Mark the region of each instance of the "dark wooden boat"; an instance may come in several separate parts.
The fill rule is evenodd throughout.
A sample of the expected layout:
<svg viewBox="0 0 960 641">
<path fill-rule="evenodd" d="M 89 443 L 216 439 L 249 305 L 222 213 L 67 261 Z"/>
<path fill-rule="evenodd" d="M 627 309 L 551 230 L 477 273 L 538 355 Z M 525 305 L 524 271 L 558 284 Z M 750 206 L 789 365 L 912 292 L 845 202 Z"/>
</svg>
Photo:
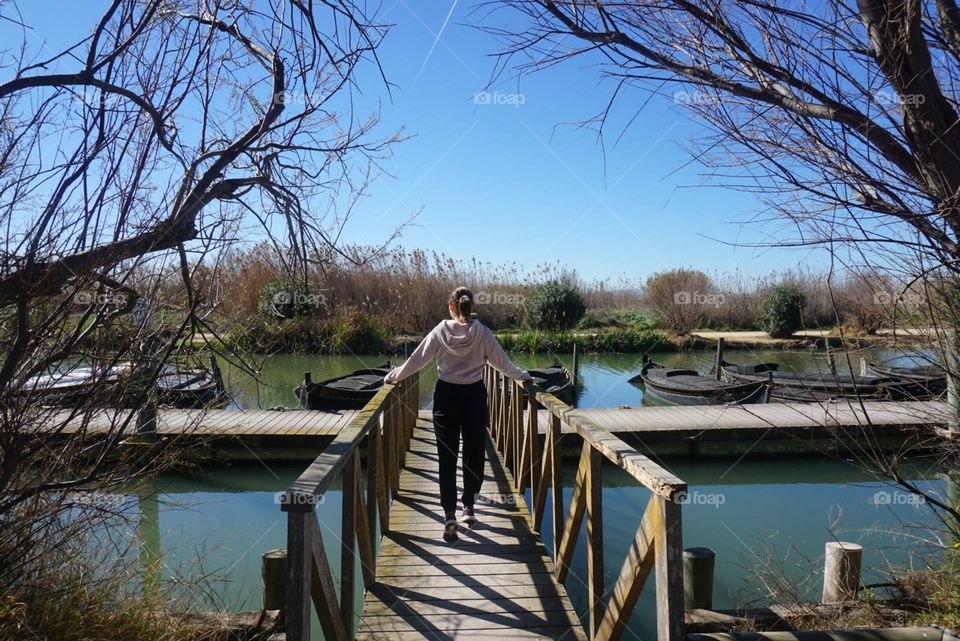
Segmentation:
<svg viewBox="0 0 960 641">
<path fill-rule="evenodd" d="M 947 372 L 940 366 L 935 364 L 931 365 L 908 367 L 890 367 L 861 360 L 861 374 L 869 376 L 883 376 L 903 379 L 915 382 L 923 388 L 928 398 L 934 398 L 943 394 L 947 388 Z"/>
<path fill-rule="evenodd" d="M 555 361 L 551 366 L 544 368 L 537 368 L 529 369 L 528 373 L 533 377 L 532 383 L 541 389 L 568 403 L 572 401 L 575 394 L 572 374 L 559 361 Z"/>
<path fill-rule="evenodd" d="M 319 382 L 312 382 L 310 373 L 305 373 L 303 382 L 293 390 L 299 401 L 299 409 L 320 410 L 347 409 L 359 409 L 366 405 L 383 386 L 383 377 L 392 370 L 392 364 L 388 361 L 378 367 L 359 369 L 349 374 L 324 380 Z"/>
<path fill-rule="evenodd" d="M 123 362 L 106 368 L 99 366 L 74 365 L 56 372 L 31 378 L 23 386 L 17 395 L 23 398 L 32 398 L 46 405 L 69 405 L 81 402 L 95 391 L 110 405 L 120 407 L 130 406 L 136 394 L 136 388 L 132 378 L 135 369 L 132 362 Z M 185 369 L 172 365 L 165 366 L 156 380 L 156 390 L 159 404 L 180 408 L 202 408 L 224 403 L 228 400 L 224 392 L 219 370 L 213 360 L 211 369 L 204 367 Z"/>
<path fill-rule="evenodd" d="M 200 408 L 226 404 L 228 399 L 224 391 L 221 377 L 217 368 L 212 370 L 205 367 L 201 367 L 190 369 L 182 369 L 167 365 L 158 377 L 156 382 L 159 404 L 180 408 Z"/>
<path fill-rule="evenodd" d="M 80 402 L 96 389 L 107 398 L 115 398 L 124 382 L 128 380 L 132 372 L 132 365 L 127 361 L 107 368 L 96 366 L 75 365 L 47 374 L 36 376 L 29 379 L 14 393 L 18 398 L 36 401 L 46 405 L 68 405 Z"/>
<path fill-rule="evenodd" d="M 645 400 L 649 397 L 654 404 L 685 405 L 705 405 L 766 403 L 768 383 L 764 381 L 741 383 L 723 381 L 690 369 L 669 368 L 651 361 L 647 361 L 638 376 L 633 378 L 631 382 L 642 382 L 645 392 Z"/>
<path fill-rule="evenodd" d="M 771 386 L 769 400 L 783 402 L 819 402 L 839 398 L 847 398 L 867 400 L 911 400 L 928 397 L 922 385 L 916 382 L 897 377 L 883 376 L 856 376 L 844 374 L 797 373 L 780 371 L 778 365 L 773 363 L 763 363 L 739 365 L 723 361 L 722 366 L 722 379 L 732 383 L 768 382 Z"/>
</svg>

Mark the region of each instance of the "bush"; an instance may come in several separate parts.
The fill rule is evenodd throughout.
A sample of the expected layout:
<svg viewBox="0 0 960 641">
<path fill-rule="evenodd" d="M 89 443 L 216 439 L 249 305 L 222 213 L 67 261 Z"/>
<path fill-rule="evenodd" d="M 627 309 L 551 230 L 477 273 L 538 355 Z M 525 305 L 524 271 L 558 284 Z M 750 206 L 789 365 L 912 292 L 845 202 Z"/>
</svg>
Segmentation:
<svg viewBox="0 0 960 641">
<path fill-rule="evenodd" d="M 656 273 L 647 278 L 644 299 L 663 325 L 681 335 L 686 335 L 703 318 L 705 311 L 704 301 L 713 289 L 713 283 L 708 275 L 698 270 L 682 269 L 676 269 L 664 272 Z"/>
<path fill-rule="evenodd" d="M 579 291 L 569 282 L 557 281 L 550 281 L 537 287 L 524 301 L 524 319 L 531 328 L 543 330 L 565 330 L 576 326 L 583 316 L 586 310 L 585 304 Z"/>
<path fill-rule="evenodd" d="M 589 309 L 577 325 L 577 329 L 592 329 L 612 327 L 622 328 L 649 329 L 654 325 L 648 315 L 643 311 L 611 310 L 597 310 Z"/>
<path fill-rule="evenodd" d="M 803 327 L 803 311 L 806 298 L 803 292 L 797 287 L 788 285 L 782 285 L 773 288 L 765 295 L 761 303 L 760 316 L 761 327 L 773 338 L 787 338 Z"/>
<path fill-rule="evenodd" d="M 376 318 L 357 310 L 351 310 L 331 320 L 327 325 L 327 331 L 326 352 L 335 354 L 358 353 L 362 354 L 385 353 L 390 333 L 385 325 Z"/>
<path fill-rule="evenodd" d="M 291 319 L 301 317 L 317 316 L 325 304 L 325 297 L 321 293 L 314 291 L 301 281 L 295 281 L 289 278 L 277 277 L 269 280 L 261 288 L 258 303 L 258 311 L 263 318 L 280 319 Z"/>
<path fill-rule="evenodd" d="M 530 331 L 514 334 L 499 335 L 498 339 L 506 351 L 536 353 L 550 352 L 567 353 L 572 352 L 575 343 L 582 352 L 608 353 L 612 352 L 625 353 L 641 353 L 653 351 L 671 351 L 675 348 L 663 332 L 646 329 L 627 329 L 616 328 L 585 335 L 578 335 L 568 331 Z"/>
<path fill-rule="evenodd" d="M 234 349 L 264 354 L 281 353 L 345 354 L 353 353 L 364 354 L 381 354 L 387 352 L 389 340 L 389 330 L 381 320 L 358 310 L 348 310 L 329 319 L 298 317 L 287 320 L 260 318 L 242 329 L 232 332 L 226 342 Z"/>
</svg>

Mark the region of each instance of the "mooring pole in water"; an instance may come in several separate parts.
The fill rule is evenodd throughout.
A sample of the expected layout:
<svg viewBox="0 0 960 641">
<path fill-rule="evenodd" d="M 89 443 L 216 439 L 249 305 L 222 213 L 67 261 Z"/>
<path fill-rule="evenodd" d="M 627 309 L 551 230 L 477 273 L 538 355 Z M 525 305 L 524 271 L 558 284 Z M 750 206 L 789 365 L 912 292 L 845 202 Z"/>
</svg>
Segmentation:
<svg viewBox="0 0 960 641">
<path fill-rule="evenodd" d="M 718 339 L 714 372 L 716 380 L 721 380 L 722 374 L 722 367 L 724 352 L 724 345 L 725 341 L 724 337 L 719 337 Z"/>
<path fill-rule="evenodd" d="M 312 384 L 312 377 L 311 372 L 304 372 L 303 377 L 303 381 L 299 388 L 298 399 L 299 405 L 299 409 L 309 409 L 309 388 Z"/>
<path fill-rule="evenodd" d="M 825 551 L 823 592 L 821 601 L 825 604 L 839 603 L 856 598 L 860 582 L 863 547 L 858 544 L 846 542 L 831 541 L 826 544 Z"/>
<path fill-rule="evenodd" d="M 683 550 L 683 568 L 684 606 L 685 610 L 701 609 L 712 610 L 713 606 L 712 600 L 714 577 L 715 553 L 712 549 L 704 547 L 696 547 Z"/>
<path fill-rule="evenodd" d="M 135 424 L 136 426 L 136 433 L 139 435 L 155 435 L 157 431 L 157 417 L 158 411 L 156 393 L 152 390 L 147 392 L 143 406 L 137 412 Z"/>
<path fill-rule="evenodd" d="M 261 574 L 262 582 L 263 610 L 283 610 L 286 595 L 287 565 L 287 549 L 273 549 L 262 553 Z"/>
<path fill-rule="evenodd" d="M 223 381 L 222 372 L 217 361 L 216 354 L 212 353 L 210 355 L 210 369 L 215 381 L 217 394 L 218 398 L 222 398 L 225 392 L 225 386 Z"/>
<path fill-rule="evenodd" d="M 572 382 L 575 387 L 578 379 L 579 357 L 577 344 L 575 341 L 573 344 L 572 367 Z"/>
<path fill-rule="evenodd" d="M 143 596 L 149 598 L 153 598 L 159 594 L 162 582 L 161 567 L 161 547 L 159 521 L 159 504 L 156 490 L 151 486 L 139 488 L 138 495 L 138 505 L 139 509 L 137 530 L 139 541 L 140 574 Z"/>
</svg>

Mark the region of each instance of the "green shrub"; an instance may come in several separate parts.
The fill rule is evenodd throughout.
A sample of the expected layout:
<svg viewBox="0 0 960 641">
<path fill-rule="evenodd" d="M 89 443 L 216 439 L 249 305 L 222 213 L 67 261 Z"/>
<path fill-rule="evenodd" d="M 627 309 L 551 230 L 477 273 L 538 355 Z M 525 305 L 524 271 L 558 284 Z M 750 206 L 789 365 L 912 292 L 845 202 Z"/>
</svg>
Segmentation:
<svg viewBox="0 0 960 641">
<path fill-rule="evenodd" d="M 335 354 L 354 353 L 367 354 L 382 353 L 386 351 L 390 333 L 386 326 L 378 319 L 362 312 L 353 310 L 334 318 L 328 323 L 326 352 Z"/>
<path fill-rule="evenodd" d="M 643 311 L 606 310 L 589 309 L 577 325 L 577 329 L 592 329 L 612 327 L 625 328 L 648 329 L 652 328 L 653 322 L 647 313 Z"/>
<path fill-rule="evenodd" d="M 589 334 L 577 334 L 567 331 L 530 331 L 513 334 L 502 334 L 497 337 L 506 351 L 533 353 L 552 352 L 567 353 L 572 352 L 575 343 L 581 352 L 608 353 L 612 352 L 631 353 L 639 353 L 653 351 L 671 351 L 674 347 L 663 332 L 646 329 L 630 328 L 626 329 L 616 328 Z"/>
<path fill-rule="evenodd" d="M 326 301 L 323 294 L 309 287 L 301 281 L 295 281 L 289 278 L 277 277 L 269 280 L 261 287 L 258 303 L 258 312 L 263 318 L 278 319 L 291 319 L 301 317 L 317 316 L 325 306 Z"/>
<path fill-rule="evenodd" d="M 803 310 L 806 299 L 805 295 L 799 288 L 788 285 L 783 285 L 772 288 L 761 301 L 760 314 L 760 325 L 771 337 L 780 338 L 787 338 L 803 327 Z"/>
<path fill-rule="evenodd" d="M 586 307 L 580 293 L 571 283 L 562 281 L 550 281 L 537 287 L 524 301 L 524 319 L 528 326 L 533 329 L 554 331 L 569 329 L 577 325 L 585 313 Z"/>
<path fill-rule="evenodd" d="M 281 353 L 345 354 L 354 353 L 363 354 L 386 353 L 389 341 L 389 331 L 381 320 L 356 310 L 349 310 L 329 319 L 321 319 L 306 317 L 296 317 L 288 320 L 260 318 L 241 330 L 233 331 L 226 342 L 234 349 L 262 354 Z"/>
</svg>

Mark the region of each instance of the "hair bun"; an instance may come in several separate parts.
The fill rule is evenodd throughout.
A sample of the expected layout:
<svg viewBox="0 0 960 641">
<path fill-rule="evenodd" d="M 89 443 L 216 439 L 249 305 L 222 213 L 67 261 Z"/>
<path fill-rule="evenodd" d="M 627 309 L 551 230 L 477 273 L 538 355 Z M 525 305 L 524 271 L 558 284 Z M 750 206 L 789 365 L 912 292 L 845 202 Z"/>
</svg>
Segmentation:
<svg viewBox="0 0 960 641">
<path fill-rule="evenodd" d="M 462 303 L 466 302 L 470 302 L 470 298 L 468 295 L 464 294 L 459 298 L 459 302 Z"/>
</svg>

